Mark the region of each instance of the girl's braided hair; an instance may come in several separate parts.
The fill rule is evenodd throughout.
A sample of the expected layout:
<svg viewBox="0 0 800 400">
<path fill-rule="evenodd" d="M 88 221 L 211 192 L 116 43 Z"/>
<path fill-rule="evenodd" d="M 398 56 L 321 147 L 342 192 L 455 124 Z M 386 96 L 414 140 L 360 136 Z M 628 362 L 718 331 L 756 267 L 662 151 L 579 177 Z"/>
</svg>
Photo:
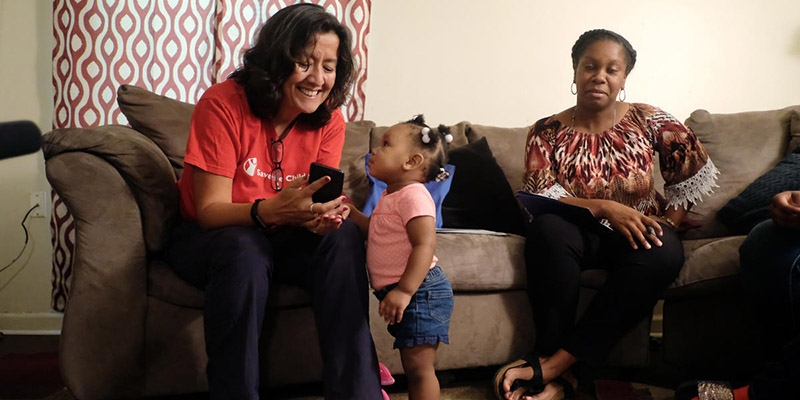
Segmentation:
<svg viewBox="0 0 800 400">
<path fill-rule="evenodd" d="M 434 180 L 440 182 L 448 179 L 450 175 L 448 171 L 444 168 L 447 160 L 445 145 L 450 143 L 453 139 L 450 128 L 442 124 L 439 125 L 435 131 L 426 124 L 422 114 L 417 114 L 404 123 L 420 128 L 417 134 L 419 140 L 414 142 L 416 146 L 426 153 L 427 164 L 424 168 L 426 182 Z"/>
</svg>

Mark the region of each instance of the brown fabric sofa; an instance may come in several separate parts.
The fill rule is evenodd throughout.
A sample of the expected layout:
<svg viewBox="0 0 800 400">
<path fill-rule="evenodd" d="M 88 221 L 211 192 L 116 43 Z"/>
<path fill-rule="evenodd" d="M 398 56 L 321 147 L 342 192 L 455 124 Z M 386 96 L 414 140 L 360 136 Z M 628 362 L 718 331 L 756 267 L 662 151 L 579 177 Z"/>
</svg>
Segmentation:
<svg viewBox="0 0 800 400">
<path fill-rule="evenodd" d="M 61 334 L 60 363 L 66 386 L 80 399 L 135 397 L 204 391 L 206 387 L 203 329 L 203 293 L 177 278 L 159 257 L 167 233 L 178 217 L 176 178 L 180 175 L 192 106 L 125 85 L 118 91 L 118 101 L 131 126 L 110 125 L 92 129 L 57 129 L 43 136 L 47 178 L 75 219 L 75 249 L 71 287 Z M 717 346 L 722 338 L 731 345 L 752 345 L 752 333 L 742 329 L 743 307 L 736 281 L 739 237 L 730 237 L 714 221 L 714 211 L 782 157 L 789 146 L 790 135 L 800 136 L 800 106 L 781 110 L 715 116 L 700 109 L 687 121 L 705 144 L 723 176 L 716 194 L 693 210 L 692 217 L 704 225 L 686 235 L 687 262 L 679 278 L 664 296 L 664 346 L 670 361 L 682 366 L 701 366 L 703 360 L 730 358 L 729 347 Z M 443 370 L 498 365 L 529 351 L 536 337 L 525 289 L 524 238 L 515 234 L 481 230 L 438 233 L 437 257 L 454 286 L 455 298 L 449 345 L 442 345 L 437 355 L 436 369 Z M 272 292 L 260 349 L 264 386 L 319 381 L 321 364 L 312 314 L 305 293 L 290 286 L 280 285 Z M 500 128 L 463 122 L 453 126 L 453 150 L 485 137 L 509 185 L 507 195 L 521 187 L 526 128 Z M 370 188 L 363 170 L 363 157 L 387 127 L 376 127 L 369 121 L 349 122 L 342 164 L 347 176 L 345 191 L 358 204 L 362 204 Z M 649 319 L 641 323 L 615 350 L 610 361 L 616 365 L 647 365 L 650 324 Z M 377 302 L 372 296 L 372 329 L 380 360 L 396 373 L 402 372 L 398 352 L 391 349 L 391 338 L 377 312 Z M 602 274 L 592 270 L 585 274 L 586 301 L 603 280 Z"/>
<path fill-rule="evenodd" d="M 768 173 L 788 154 L 800 144 L 800 104 L 781 109 L 724 114 L 712 114 L 704 110 L 694 111 L 686 122 L 702 142 L 721 173 L 714 194 L 692 208 L 687 218 L 699 226 L 686 232 L 683 237 L 686 260 L 680 275 L 664 295 L 663 320 L 663 353 L 665 363 L 687 371 L 693 377 L 713 378 L 748 377 L 760 359 L 760 346 L 757 339 L 758 330 L 742 291 L 739 275 L 739 248 L 745 237 L 742 232 L 733 233 L 716 213 L 760 177 Z M 795 174 L 794 182 L 800 181 L 800 174 Z M 792 184 L 784 189 L 798 189 Z M 762 193 L 769 199 L 770 193 Z"/>
</svg>

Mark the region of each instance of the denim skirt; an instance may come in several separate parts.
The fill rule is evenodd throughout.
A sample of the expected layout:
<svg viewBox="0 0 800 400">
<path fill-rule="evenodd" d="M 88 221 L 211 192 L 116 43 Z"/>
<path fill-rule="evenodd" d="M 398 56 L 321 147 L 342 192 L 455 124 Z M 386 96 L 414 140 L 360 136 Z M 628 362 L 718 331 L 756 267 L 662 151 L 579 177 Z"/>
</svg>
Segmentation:
<svg viewBox="0 0 800 400">
<path fill-rule="evenodd" d="M 404 312 L 400 323 L 388 325 L 388 331 L 395 339 L 393 347 L 397 349 L 425 344 L 449 343 L 449 325 L 453 309 L 454 299 L 451 285 L 441 268 L 437 265 L 430 270 Z M 397 282 L 373 293 L 381 302 L 389 292 L 397 286 Z"/>
</svg>

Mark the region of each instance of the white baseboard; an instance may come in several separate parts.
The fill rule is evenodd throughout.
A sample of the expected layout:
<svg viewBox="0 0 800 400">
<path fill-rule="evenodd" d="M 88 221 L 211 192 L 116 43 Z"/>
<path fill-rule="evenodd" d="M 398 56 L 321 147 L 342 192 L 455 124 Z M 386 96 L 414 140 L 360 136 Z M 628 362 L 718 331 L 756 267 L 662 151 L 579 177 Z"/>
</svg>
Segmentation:
<svg viewBox="0 0 800 400">
<path fill-rule="evenodd" d="M 59 335 L 61 331 L 63 314 L 58 312 L 33 313 L 0 313 L 0 332 L 6 335 Z"/>
</svg>

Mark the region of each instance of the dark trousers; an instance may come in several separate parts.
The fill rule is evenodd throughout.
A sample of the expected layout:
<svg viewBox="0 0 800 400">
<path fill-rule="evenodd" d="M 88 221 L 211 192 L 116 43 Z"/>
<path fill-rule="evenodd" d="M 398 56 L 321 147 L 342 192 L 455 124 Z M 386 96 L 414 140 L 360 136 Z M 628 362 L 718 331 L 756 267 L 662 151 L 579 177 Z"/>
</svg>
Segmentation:
<svg viewBox="0 0 800 400">
<path fill-rule="evenodd" d="M 662 246 L 646 250 L 640 245 L 638 250 L 633 250 L 627 240 L 615 232 L 599 226 L 583 227 L 556 214 L 545 214 L 536 217 L 528 224 L 525 254 L 529 293 L 537 333 L 536 350 L 541 355 L 552 355 L 557 349 L 564 349 L 580 360 L 596 365 L 604 363 L 614 345 L 632 328 L 651 313 L 667 286 L 675 280 L 684 262 L 683 248 L 676 232 L 670 227 L 663 224 Z M 576 322 L 581 271 L 600 267 L 608 272 L 604 285 L 593 298 L 582 317 Z"/>
<path fill-rule="evenodd" d="M 315 235 L 302 228 L 285 227 L 266 234 L 250 227 L 228 227 L 204 232 L 195 224 L 182 224 L 174 232 L 166 253 L 167 261 L 181 278 L 205 291 L 204 319 L 210 398 L 215 399 L 259 399 L 259 358 L 258 345 L 271 283 L 276 279 L 301 287 L 310 293 L 323 361 L 325 399 L 381 399 L 377 358 L 368 321 L 368 284 L 365 265 L 364 239 L 355 224 L 346 220 L 341 228 L 324 236 Z"/>
<path fill-rule="evenodd" d="M 780 228 L 771 221 L 765 221 L 756 226 L 749 234 L 740 249 L 742 284 L 754 308 L 756 317 L 762 328 L 762 337 L 768 361 L 761 367 L 751 383 L 751 398 L 758 400 L 800 398 L 800 390 L 797 384 L 800 380 L 800 230 Z"/>
</svg>

